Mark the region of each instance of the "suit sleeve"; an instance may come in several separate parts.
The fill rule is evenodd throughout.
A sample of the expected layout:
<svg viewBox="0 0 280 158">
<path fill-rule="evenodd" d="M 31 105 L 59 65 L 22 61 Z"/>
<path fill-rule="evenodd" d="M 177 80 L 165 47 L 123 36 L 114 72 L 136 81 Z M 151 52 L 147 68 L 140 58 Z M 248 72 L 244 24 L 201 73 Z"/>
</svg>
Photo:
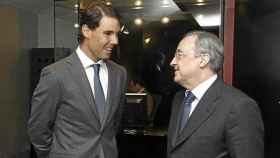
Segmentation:
<svg viewBox="0 0 280 158">
<path fill-rule="evenodd" d="M 32 143 L 34 147 L 37 154 L 38 158 L 45 158 L 49 155 L 50 148 L 52 141 L 52 129 L 56 116 L 57 106 L 59 102 L 60 96 L 60 86 L 56 78 L 54 73 L 51 72 L 46 69 L 43 69 L 41 75 L 40 80 L 34 92 L 32 97 L 31 108 L 31 112 L 30 117 L 28 121 L 28 132 Z"/>
<path fill-rule="evenodd" d="M 125 103 L 126 97 L 125 95 L 127 87 L 127 73 L 125 68 L 123 68 L 122 71 L 122 82 L 123 80 L 122 84 L 121 89 L 122 87 L 121 92 L 121 96 L 118 110 L 117 111 L 116 118 L 115 122 L 116 120 L 115 125 L 116 133 L 121 132 L 119 131 L 120 129 L 122 117 L 122 114 Z"/>
<path fill-rule="evenodd" d="M 231 158 L 264 158 L 264 129 L 262 120 L 260 112 L 257 104 L 252 100 L 244 100 L 242 101 L 236 101 L 238 102 L 231 110 L 226 123 L 226 141 L 228 150 Z"/>
</svg>

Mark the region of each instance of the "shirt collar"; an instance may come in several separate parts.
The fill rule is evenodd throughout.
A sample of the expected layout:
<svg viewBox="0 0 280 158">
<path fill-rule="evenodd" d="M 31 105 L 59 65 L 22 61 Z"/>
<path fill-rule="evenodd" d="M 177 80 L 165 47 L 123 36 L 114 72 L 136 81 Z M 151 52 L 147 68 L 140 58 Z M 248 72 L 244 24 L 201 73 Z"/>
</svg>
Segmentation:
<svg viewBox="0 0 280 158">
<path fill-rule="evenodd" d="M 80 46 L 78 46 L 78 49 L 77 47 L 76 52 L 81 61 L 82 64 L 85 69 L 90 67 L 94 64 L 98 64 L 97 63 L 101 65 L 99 66 L 103 66 L 105 64 L 103 60 L 99 60 L 98 62 L 95 62 L 86 55 L 85 52 L 83 52 L 80 48 Z"/>
<path fill-rule="evenodd" d="M 192 92 L 196 98 L 196 99 L 200 100 L 203 96 L 205 93 L 209 88 L 215 81 L 217 78 L 217 74 L 215 74 L 208 79 L 201 83 L 195 88 L 192 91 Z"/>
</svg>

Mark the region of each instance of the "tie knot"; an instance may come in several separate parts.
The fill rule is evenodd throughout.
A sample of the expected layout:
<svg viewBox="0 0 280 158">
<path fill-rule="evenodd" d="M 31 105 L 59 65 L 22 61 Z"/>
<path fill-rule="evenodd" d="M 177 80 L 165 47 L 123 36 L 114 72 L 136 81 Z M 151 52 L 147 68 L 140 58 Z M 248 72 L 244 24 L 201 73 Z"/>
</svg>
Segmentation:
<svg viewBox="0 0 280 158">
<path fill-rule="evenodd" d="M 100 66 L 100 64 L 93 64 L 93 66 L 95 74 L 99 74 Z"/>
<path fill-rule="evenodd" d="M 194 94 L 190 91 L 186 91 L 185 94 L 185 103 L 188 104 L 192 103 L 193 102 L 195 98 Z"/>
</svg>

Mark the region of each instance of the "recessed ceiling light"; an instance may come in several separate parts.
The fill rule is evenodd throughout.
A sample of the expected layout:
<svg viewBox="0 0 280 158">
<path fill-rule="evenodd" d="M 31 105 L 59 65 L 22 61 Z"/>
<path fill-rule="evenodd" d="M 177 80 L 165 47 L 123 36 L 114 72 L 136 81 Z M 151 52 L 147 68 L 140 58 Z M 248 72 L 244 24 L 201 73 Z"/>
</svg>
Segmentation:
<svg viewBox="0 0 280 158">
<path fill-rule="evenodd" d="M 109 1 L 107 1 L 106 4 L 108 6 L 112 5 L 113 4 Z"/>
<path fill-rule="evenodd" d="M 162 3 L 164 5 L 168 5 L 169 3 L 169 1 L 167 0 L 163 0 Z"/>
<path fill-rule="evenodd" d="M 219 14 L 207 15 L 197 14 L 199 15 L 194 15 L 194 16 L 196 20 L 199 24 L 200 26 L 205 27 L 215 26 L 219 26 L 221 22 L 221 16 Z"/>
<path fill-rule="evenodd" d="M 140 9 L 143 9 L 145 7 L 139 6 L 131 8 L 136 10 Z"/>
<path fill-rule="evenodd" d="M 201 6 L 206 5 L 206 3 L 197 3 L 193 5 Z"/>
<path fill-rule="evenodd" d="M 143 20 L 140 18 L 136 18 L 134 21 L 135 24 L 138 25 L 142 25 L 143 24 Z"/>
<path fill-rule="evenodd" d="M 74 24 L 74 28 L 79 28 L 79 24 L 75 23 L 77 24 Z"/>
<path fill-rule="evenodd" d="M 165 17 L 167 16 L 163 17 L 162 16 L 161 21 L 164 25 L 165 24 L 169 23 L 170 21 L 169 17 Z"/>
<path fill-rule="evenodd" d="M 150 43 L 151 39 L 150 37 L 147 38 L 143 41 L 147 44 Z"/>
<path fill-rule="evenodd" d="M 75 4 L 74 7 L 74 8 L 78 8 L 79 6 L 79 4 Z"/>
<path fill-rule="evenodd" d="M 134 3 L 135 6 L 141 6 L 142 5 L 142 1 L 140 0 L 136 0 Z"/>
<path fill-rule="evenodd" d="M 202 3 L 206 1 L 204 0 L 197 0 L 198 3 Z"/>
</svg>

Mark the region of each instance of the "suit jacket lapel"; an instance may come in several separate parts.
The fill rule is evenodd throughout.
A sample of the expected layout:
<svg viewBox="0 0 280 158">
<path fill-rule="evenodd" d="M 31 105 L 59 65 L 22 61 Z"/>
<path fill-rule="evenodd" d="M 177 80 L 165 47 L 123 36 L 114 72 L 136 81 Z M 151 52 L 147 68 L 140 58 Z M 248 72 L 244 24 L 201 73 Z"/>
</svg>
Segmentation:
<svg viewBox="0 0 280 158">
<path fill-rule="evenodd" d="M 177 140 L 176 141 L 175 146 L 181 143 L 189 138 L 207 119 L 212 113 L 214 110 L 216 106 L 215 102 L 217 101 L 219 94 L 219 85 L 223 82 L 219 79 L 217 79 L 214 83 L 207 91 L 201 99 L 196 108 L 191 115 L 191 116 L 186 126 L 183 130 L 182 133 L 177 136 Z"/>
<path fill-rule="evenodd" d="M 100 120 L 98 113 L 96 108 L 94 108 L 95 106 L 94 98 L 92 92 L 90 85 L 88 80 L 84 69 L 81 62 L 78 57 L 76 53 L 73 53 L 69 58 L 67 61 L 69 64 L 69 70 L 73 76 L 73 79 L 76 80 L 77 83 L 83 96 L 85 97 L 88 102 L 88 105 L 92 112 L 93 112 L 95 119 L 96 120 Z M 101 121 L 97 121 L 99 126 L 101 125 L 100 122 Z"/>
</svg>

